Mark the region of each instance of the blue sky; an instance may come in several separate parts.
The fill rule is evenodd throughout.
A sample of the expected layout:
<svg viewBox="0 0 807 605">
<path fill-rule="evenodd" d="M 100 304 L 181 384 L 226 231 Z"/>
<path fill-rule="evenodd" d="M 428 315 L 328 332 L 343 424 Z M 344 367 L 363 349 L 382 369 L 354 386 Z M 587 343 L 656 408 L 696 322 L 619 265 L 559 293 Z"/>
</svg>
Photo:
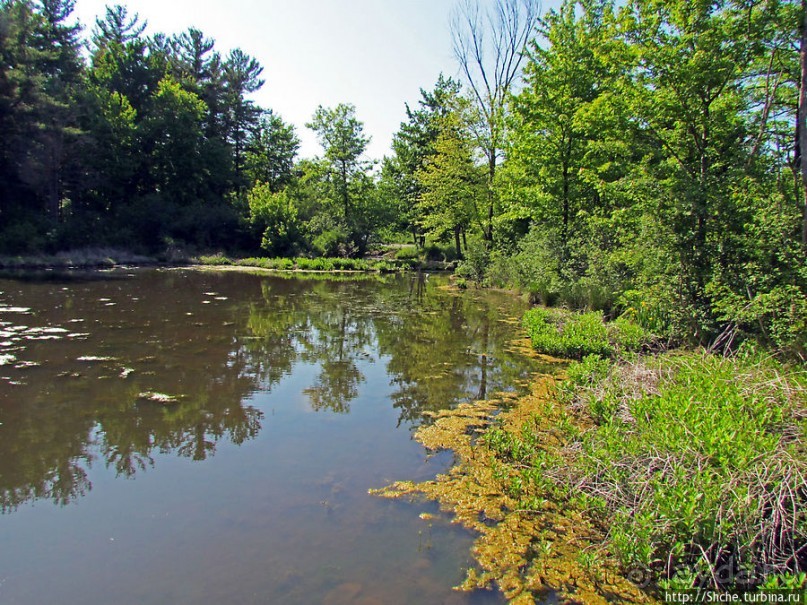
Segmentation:
<svg viewBox="0 0 807 605">
<path fill-rule="evenodd" d="M 458 70 L 452 54 L 448 22 L 455 0 L 227 0 L 117 0 L 149 23 L 147 33 L 178 33 L 193 25 L 215 40 L 217 49 L 223 54 L 237 46 L 254 57 L 264 66 L 265 86 L 253 97 L 258 104 L 276 111 L 286 121 L 294 124 L 302 141 L 301 155 L 309 158 L 322 152 L 313 133 L 305 127 L 318 105 L 333 106 L 341 102 L 353 103 L 371 141 L 367 155 L 377 160 L 388 153 L 392 137 L 405 117 L 405 102 L 417 103 L 420 88 L 431 89 L 441 72 L 457 77 Z M 77 0 L 75 15 L 89 30 L 108 2 L 104 0 Z"/>
</svg>

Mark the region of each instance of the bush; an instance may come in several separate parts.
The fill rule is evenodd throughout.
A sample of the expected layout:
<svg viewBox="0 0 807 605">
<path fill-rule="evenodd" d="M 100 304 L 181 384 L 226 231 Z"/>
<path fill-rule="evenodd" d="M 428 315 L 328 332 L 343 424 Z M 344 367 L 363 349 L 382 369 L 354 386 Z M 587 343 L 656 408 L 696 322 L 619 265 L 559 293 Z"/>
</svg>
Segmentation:
<svg viewBox="0 0 807 605">
<path fill-rule="evenodd" d="M 318 256 L 325 257 L 334 257 L 343 256 L 347 248 L 347 237 L 340 229 L 331 229 L 322 232 L 313 240 L 312 244 L 314 251 Z"/>
<path fill-rule="evenodd" d="M 457 260 L 457 255 L 455 246 L 432 244 L 424 247 L 423 253 L 427 261 L 436 262 L 449 262 Z"/>
<path fill-rule="evenodd" d="M 47 242 L 47 230 L 45 221 L 37 221 L 30 219 L 12 223 L 0 229 L 0 253 L 14 254 L 40 252 L 44 249 Z"/>
<path fill-rule="evenodd" d="M 454 273 L 459 277 L 472 280 L 478 284 L 481 284 L 485 278 L 487 268 L 489 264 L 489 254 L 483 242 L 476 241 L 472 243 L 467 250 L 465 258 L 460 262 Z"/>
</svg>

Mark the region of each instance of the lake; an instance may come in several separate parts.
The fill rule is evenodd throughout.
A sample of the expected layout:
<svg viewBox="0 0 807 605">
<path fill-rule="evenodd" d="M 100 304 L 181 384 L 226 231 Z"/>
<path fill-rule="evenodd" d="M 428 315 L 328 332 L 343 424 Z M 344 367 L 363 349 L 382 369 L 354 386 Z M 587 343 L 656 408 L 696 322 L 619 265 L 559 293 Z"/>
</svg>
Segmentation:
<svg viewBox="0 0 807 605">
<path fill-rule="evenodd" d="M 524 303 L 502 293 L 448 290 L 444 278 L 426 275 L 297 277 L 169 269 L 118 269 L 78 274 L 45 273 L 0 281 L 0 604 L 286 604 L 501 603 L 502 596 L 489 590 L 468 594 L 451 591 L 472 563 L 469 550 L 474 537 L 442 516 L 424 520 L 419 515 L 438 512 L 433 503 L 390 501 L 366 493 L 396 480 L 427 480 L 451 466 L 451 452 L 430 455 L 411 436 L 435 411 L 511 389 L 542 368 L 512 345 Z"/>
</svg>

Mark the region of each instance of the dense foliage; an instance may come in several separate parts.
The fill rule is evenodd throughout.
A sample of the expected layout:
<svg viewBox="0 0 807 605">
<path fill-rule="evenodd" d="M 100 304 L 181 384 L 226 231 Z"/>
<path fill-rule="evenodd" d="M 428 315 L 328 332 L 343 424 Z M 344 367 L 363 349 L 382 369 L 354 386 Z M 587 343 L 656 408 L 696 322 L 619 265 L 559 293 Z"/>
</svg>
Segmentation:
<svg viewBox="0 0 807 605">
<path fill-rule="evenodd" d="M 237 48 L 221 55 L 210 38 L 194 28 L 175 36 L 145 35 L 145 22 L 122 6 L 109 6 L 103 19 L 97 19 L 88 41 L 81 40 L 82 27 L 70 21 L 75 0 L 1 0 L 0 13 L 0 253 L 50 252 L 79 247 L 107 245 L 154 253 L 176 245 L 280 254 L 363 254 L 383 223 L 388 223 L 368 163 L 362 157 L 368 141 L 351 105 L 318 110 L 310 125 L 320 136 L 325 150 L 323 159 L 297 162 L 299 140 L 293 128 L 272 111 L 258 107 L 249 97 L 263 86 L 261 64 Z"/>
</svg>

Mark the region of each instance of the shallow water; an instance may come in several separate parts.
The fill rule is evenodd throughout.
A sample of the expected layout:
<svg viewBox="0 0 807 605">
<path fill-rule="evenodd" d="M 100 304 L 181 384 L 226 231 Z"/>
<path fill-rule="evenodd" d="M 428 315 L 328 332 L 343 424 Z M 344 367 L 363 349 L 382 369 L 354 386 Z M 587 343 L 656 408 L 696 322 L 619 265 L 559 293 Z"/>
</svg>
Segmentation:
<svg viewBox="0 0 807 605">
<path fill-rule="evenodd" d="M 430 457 L 410 434 L 433 411 L 509 388 L 538 368 L 508 344 L 517 335 L 512 322 L 524 310 L 516 300 L 492 293 L 450 293 L 435 276 L 331 279 L 299 279 L 226 272 L 215 273 L 180 270 L 117 270 L 76 275 L 48 274 L 29 279 L 0 279 L 0 562 L 0 604 L 301 603 L 500 603 L 501 596 L 490 591 L 467 594 L 451 591 L 470 564 L 471 535 L 443 519 L 421 520 L 419 513 L 437 511 L 430 503 L 395 502 L 369 496 L 366 491 L 400 479 L 425 480 L 446 468 L 452 460 L 447 452 Z"/>
</svg>

